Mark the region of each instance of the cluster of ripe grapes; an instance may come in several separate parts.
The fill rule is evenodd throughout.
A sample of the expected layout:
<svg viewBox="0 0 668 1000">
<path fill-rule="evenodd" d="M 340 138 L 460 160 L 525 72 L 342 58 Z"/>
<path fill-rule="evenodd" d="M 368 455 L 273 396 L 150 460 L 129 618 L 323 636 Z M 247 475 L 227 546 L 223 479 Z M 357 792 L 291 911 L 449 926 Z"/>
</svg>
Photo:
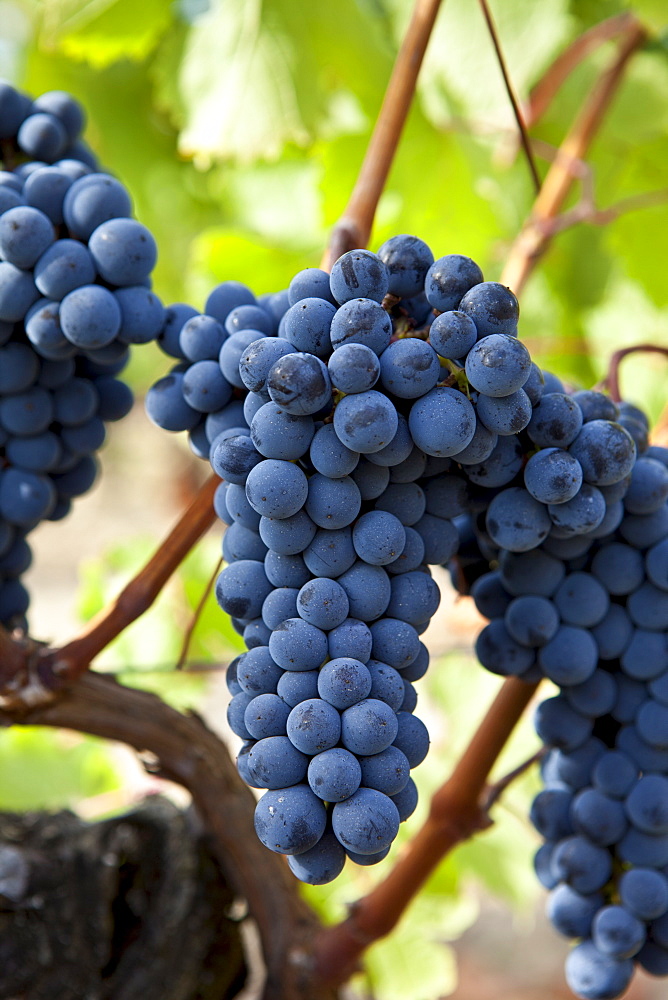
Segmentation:
<svg viewBox="0 0 668 1000">
<path fill-rule="evenodd" d="M 105 440 L 107 423 L 125 417 L 132 405 L 132 392 L 118 376 L 128 362 L 130 344 L 147 342 L 160 334 L 165 323 L 165 309 L 150 289 L 150 275 L 156 260 L 156 245 L 149 231 L 133 218 L 129 193 L 115 178 L 99 171 L 95 159 L 79 137 L 85 120 L 80 104 L 61 90 L 45 93 L 34 101 L 0 80 L 0 138 L 2 149 L 0 188 L 0 622 L 8 628 L 26 628 L 29 595 L 21 580 L 33 557 L 26 537 L 42 521 L 66 517 L 73 499 L 90 489 L 98 473 L 96 454 Z"/>
<path fill-rule="evenodd" d="M 375 253 L 357 249 L 339 258 L 330 275 L 315 268 L 298 273 L 285 291 L 257 298 L 246 286 L 229 280 L 213 290 L 202 313 L 182 303 L 165 310 L 149 286 L 157 249 L 149 232 L 131 217 L 130 197 L 119 182 L 101 171 L 79 138 L 84 114 L 70 95 L 54 91 L 33 100 L 0 82 L 0 373 L 0 622 L 24 628 L 29 598 L 19 579 L 31 560 L 26 536 L 43 519 L 59 520 L 94 480 L 106 424 L 131 408 L 131 392 L 117 377 L 127 362 L 130 345 L 155 339 L 176 364 L 146 395 L 148 416 L 167 431 L 188 431 L 191 447 L 222 479 L 214 505 L 226 528 L 216 596 L 248 647 L 228 668 L 230 726 L 244 740 L 237 766 L 247 784 L 264 790 L 256 809 L 256 833 L 269 849 L 285 854 L 297 878 L 320 885 L 337 877 L 347 857 L 364 866 L 381 861 L 418 799 L 411 771 L 426 757 L 430 737 L 413 709 L 430 656 L 421 639 L 441 598 L 429 566 L 443 565 L 489 620 L 475 644 L 481 664 L 497 674 L 533 681 L 546 677 L 560 688 L 538 708 L 535 727 L 549 750 L 543 762 L 544 789 L 533 802 L 532 819 L 545 841 L 536 858 L 537 875 L 550 890 L 549 914 L 558 930 L 577 941 L 566 963 L 573 992 L 589 1000 L 617 997 L 626 987 L 636 962 L 655 975 L 668 972 L 668 450 L 649 445 L 646 415 L 595 391 L 568 392 L 555 376 L 536 367 L 517 335 L 518 305 L 511 291 L 484 278 L 474 261 L 455 253 L 435 260 L 427 244 L 412 236 L 394 236 Z"/>
</svg>

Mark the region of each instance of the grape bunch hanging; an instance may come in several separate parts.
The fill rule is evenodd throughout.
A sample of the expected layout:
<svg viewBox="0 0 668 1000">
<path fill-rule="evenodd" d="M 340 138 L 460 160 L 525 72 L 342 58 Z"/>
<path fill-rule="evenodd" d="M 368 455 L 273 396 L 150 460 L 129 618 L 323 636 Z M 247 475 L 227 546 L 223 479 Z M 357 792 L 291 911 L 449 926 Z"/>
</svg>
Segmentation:
<svg viewBox="0 0 668 1000">
<path fill-rule="evenodd" d="M 132 405 L 132 392 L 117 376 L 129 361 L 129 345 L 153 340 L 165 325 L 164 307 L 150 289 L 150 275 L 156 260 L 156 244 L 148 229 L 133 219 L 129 193 L 116 179 L 98 170 L 95 158 L 79 138 L 84 122 L 83 110 L 71 96 L 61 91 L 46 92 L 34 101 L 0 80 L 0 135 L 3 168 L 0 172 L 0 548 L 0 624 L 25 629 L 30 596 L 20 580 L 33 559 L 27 537 L 42 520 L 58 521 L 67 515 L 73 499 L 91 489 L 99 470 L 95 455 L 104 443 L 107 423 L 125 417 Z"/>
<path fill-rule="evenodd" d="M 411 771 L 427 756 L 429 733 L 413 711 L 430 656 L 421 638 L 440 602 L 429 566 L 443 565 L 489 621 L 475 647 L 483 667 L 530 682 L 546 677 L 560 689 L 537 709 L 536 728 L 548 751 L 531 818 L 545 841 L 536 857 L 536 873 L 550 891 L 548 913 L 558 931 L 577 942 L 566 960 L 569 985 L 584 1000 L 619 997 L 638 963 L 651 974 L 668 975 L 668 450 L 649 445 L 646 415 L 595 391 L 568 392 L 554 374 L 540 371 L 517 336 L 518 302 L 505 286 L 487 281 L 471 259 L 454 253 L 436 260 L 424 242 L 408 235 L 391 238 L 375 254 L 359 249 L 340 257 L 330 275 L 315 268 L 298 273 L 287 290 L 258 298 L 244 285 L 229 280 L 213 290 L 202 313 L 182 303 L 165 309 L 149 288 L 156 247 L 147 229 L 131 219 L 130 197 L 81 144 L 82 109 L 61 91 L 31 99 L 1 83 L 0 122 L 4 169 L 0 175 L 0 621 L 24 629 L 29 597 L 19 581 L 31 558 L 26 536 L 43 519 L 59 520 L 94 480 L 106 422 L 122 417 L 132 404 L 130 391 L 118 378 L 132 345 L 155 339 L 176 364 L 147 394 L 148 416 L 167 431 L 188 431 L 191 448 L 222 477 L 214 507 L 226 527 L 216 596 L 248 647 L 228 668 L 230 727 L 244 741 L 236 763 L 245 782 L 263 792 L 256 809 L 256 832 L 267 848 L 286 855 L 296 877 L 318 885 L 337 877 L 347 858 L 363 866 L 381 861 L 418 799 Z"/>
<path fill-rule="evenodd" d="M 546 787 L 533 804 L 532 819 L 547 841 L 536 858 L 539 877 L 551 890 L 547 912 L 558 930 L 578 942 L 567 959 L 568 984 L 583 998 L 617 997 L 627 987 L 636 961 L 652 974 L 668 974 L 668 651 L 668 449 L 648 445 L 648 421 L 641 410 L 594 391 L 567 392 L 555 375 L 538 370 L 517 335 L 518 302 L 505 286 L 486 281 L 474 261 L 457 254 L 437 259 L 420 239 L 397 235 L 374 253 L 358 249 L 339 258 L 330 276 L 315 268 L 297 274 L 286 291 L 256 301 L 246 287 L 228 281 L 213 291 L 202 314 L 185 322 L 176 355 L 184 359 L 148 393 L 147 412 L 164 427 L 189 430 L 194 450 L 206 453 L 221 478 L 215 508 L 225 524 L 224 558 L 215 594 L 248 646 L 228 670 L 230 726 L 243 741 L 237 768 L 249 785 L 265 790 L 256 808 L 256 832 L 267 848 L 285 854 L 296 877 L 319 885 L 335 878 L 348 858 L 365 866 L 381 860 L 418 799 L 410 773 L 427 755 L 428 732 L 415 714 L 417 682 L 428 667 L 428 653 L 420 638 L 440 600 L 428 566 L 442 564 L 490 621 L 475 644 L 480 663 L 495 673 L 533 682 L 546 676 L 561 690 L 537 709 L 536 729 L 549 750 L 543 768 Z M 194 350 L 194 329 L 207 330 Z"/>
</svg>

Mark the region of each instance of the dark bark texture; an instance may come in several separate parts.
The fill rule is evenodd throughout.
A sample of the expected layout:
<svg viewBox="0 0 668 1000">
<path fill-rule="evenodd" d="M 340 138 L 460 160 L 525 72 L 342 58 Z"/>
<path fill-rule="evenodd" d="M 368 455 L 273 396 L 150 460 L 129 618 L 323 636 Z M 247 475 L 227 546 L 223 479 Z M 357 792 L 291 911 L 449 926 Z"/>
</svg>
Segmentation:
<svg viewBox="0 0 668 1000">
<path fill-rule="evenodd" d="M 245 983 L 246 971 L 238 924 L 228 917 L 234 897 L 190 817 L 166 800 L 156 796 L 128 815 L 88 825 L 70 813 L 0 814 L 0 1000 L 200 1000 L 231 1000 Z"/>
</svg>

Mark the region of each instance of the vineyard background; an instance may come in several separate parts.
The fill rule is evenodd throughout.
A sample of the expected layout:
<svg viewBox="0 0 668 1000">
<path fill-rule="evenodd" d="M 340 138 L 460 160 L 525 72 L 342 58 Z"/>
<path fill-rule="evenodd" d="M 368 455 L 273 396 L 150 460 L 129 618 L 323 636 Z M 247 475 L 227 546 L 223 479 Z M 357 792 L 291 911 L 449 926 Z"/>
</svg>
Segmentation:
<svg viewBox="0 0 668 1000">
<path fill-rule="evenodd" d="M 140 6 L 125 0 L 0 0 L 0 72 L 32 93 L 63 87 L 78 97 L 89 111 L 88 140 L 100 158 L 132 191 L 137 216 L 155 233 L 160 253 L 154 288 L 166 303 L 183 300 L 201 308 L 211 285 L 228 277 L 245 281 L 258 293 L 281 289 L 301 267 L 316 265 L 352 188 L 411 5 L 405 0 L 343 0 L 335 5 L 310 5 L 290 0 L 148 0 Z M 559 234 L 522 296 L 521 334 L 535 359 L 568 380 L 588 387 L 602 377 L 613 349 L 645 341 L 668 343 L 668 205 L 664 174 L 668 150 L 668 44 L 662 34 L 660 0 L 629 5 L 656 34 L 632 62 L 590 155 L 583 181 L 570 202 L 590 219 Z M 446 0 L 432 38 L 409 122 L 377 216 L 371 248 L 396 232 L 415 232 L 439 254 L 461 251 L 479 261 L 488 279 L 497 279 L 534 198 L 531 178 L 518 149 L 514 121 L 480 9 L 464 0 Z M 532 873 L 531 856 L 538 841 L 525 815 L 537 778 L 532 773 L 513 785 L 498 810 L 496 828 L 459 849 L 443 864 L 392 938 L 369 951 L 367 989 L 381 1000 L 432 1000 L 454 987 L 456 940 L 461 997 L 537 998 L 549 983 L 552 996 L 568 996 L 561 969 L 567 945 L 541 923 L 542 895 Z M 206 475 L 186 446 L 150 425 L 140 406 L 112 434 L 103 456 L 104 480 L 64 524 L 44 524 L 35 534 L 37 559 L 29 577 L 32 634 L 55 643 L 67 639 L 137 570 Z M 129 751 L 70 734 L 31 728 L 0 733 L 0 810 L 70 807 L 90 819 L 121 812 L 164 784 L 146 776 Z M 219 533 L 214 529 L 187 561 L 153 610 L 106 650 L 98 665 L 119 673 L 123 682 L 159 691 L 172 705 L 197 707 L 216 731 L 224 732 L 224 682 L 214 670 L 174 673 L 185 629 L 218 557 Z M 443 606 L 426 636 L 435 660 L 420 692 L 422 714 L 432 733 L 434 748 L 416 777 L 423 801 L 400 841 L 418 827 L 431 791 L 442 781 L 499 684 L 476 667 L 469 648 L 479 622 L 469 601 L 456 601 L 442 573 Z M 492 5 L 514 83 L 524 100 L 559 52 L 585 29 L 630 7 L 604 0 L 511 0 Z M 541 173 L 612 50 L 608 44 L 575 69 L 532 133 Z M 199 668 L 225 663 L 242 644 L 210 600 L 196 630 L 189 658 Z M 639 356 L 624 363 L 623 389 L 658 421 L 666 394 L 663 364 Z M 331 920 L 378 879 L 380 871 L 347 872 L 332 886 L 306 891 L 310 902 Z M 136 351 L 129 375 L 138 396 L 170 366 L 152 344 Z M 501 772 L 529 755 L 538 743 L 526 719 L 504 753 Z M 660 985 L 638 975 L 629 997 L 658 998 Z M 591 192 L 597 209 L 631 206 L 605 225 L 593 225 Z M 174 785 L 168 792 L 184 804 L 186 794 Z"/>
</svg>

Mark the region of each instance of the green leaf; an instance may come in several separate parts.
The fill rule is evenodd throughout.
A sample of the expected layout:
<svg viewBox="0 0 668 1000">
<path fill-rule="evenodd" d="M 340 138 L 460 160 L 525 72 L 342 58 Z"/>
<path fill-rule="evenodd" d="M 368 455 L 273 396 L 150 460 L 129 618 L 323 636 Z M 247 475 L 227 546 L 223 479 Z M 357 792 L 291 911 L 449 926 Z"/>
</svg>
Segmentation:
<svg viewBox="0 0 668 1000">
<path fill-rule="evenodd" d="M 87 737 L 74 737 L 68 733 L 33 727 L 17 727 L 0 732 L 0 810 L 17 811 L 73 807 L 81 799 L 104 793 L 119 787 L 121 783 L 106 746 L 102 741 Z"/>
<path fill-rule="evenodd" d="M 493 44 L 480 8 L 466 0 L 449 0 L 440 13 L 424 60 L 419 86 L 426 112 L 435 124 L 443 124 L 456 108 L 481 127 L 500 133 L 504 129 L 516 130 L 512 109 L 509 103 Z M 493 6 L 493 13 L 501 45 L 516 92 L 524 94 L 569 36 L 571 25 L 567 0 L 557 0 L 538 4 L 531 0 L 508 0 Z M 410 8 L 400 0 L 394 0 L 398 31 L 402 30 Z"/>
<path fill-rule="evenodd" d="M 161 0 L 144 0 L 139 4 L 131 0 L 59 0 L 41 5 L 40 44 L 47 49 L 57 48 L 69 59 L 85 61 L 95 69 L 100 69 L 120 60 L 143 60 L 152 50 L 171 21 L 170 5 Z"/>
</svg>

